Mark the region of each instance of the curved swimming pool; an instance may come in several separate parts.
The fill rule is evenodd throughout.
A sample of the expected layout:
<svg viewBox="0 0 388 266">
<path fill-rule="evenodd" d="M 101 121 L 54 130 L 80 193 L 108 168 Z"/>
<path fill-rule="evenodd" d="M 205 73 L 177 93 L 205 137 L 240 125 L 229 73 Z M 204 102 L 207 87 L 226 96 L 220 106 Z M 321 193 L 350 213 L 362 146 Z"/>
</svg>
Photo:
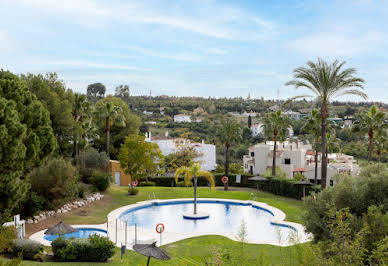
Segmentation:
<svg viewBox="0 0 388 266">
<path fill-rule="evenodd" d="M 75 238 L 79 239 L 80 238 L 85 239 L 92 235 L 98 235 L 106 237 L 107 235 L 107 231 L 105 230 L 94 228 L 78 228 L 77 227 L 78 231 L 61 235 L 63 237 L 68 239 L 69 238 Z M 48 241 L 52 241 L 59 237 L 59 235 L 44 235 L 43 239 L 44 239 Z"/>
<path fill-rule="evenodd" d="M 137 224 L 138 227 L 149 229 L 154 229 L 157 223 L 162 223 L 166 226 L 164 233 L 168 234 L 170 232 L 178 233 L 207 234 L 219 234 L 223 235 L 230 234 L 238 235 L 241 229 L 242 223 L 245 223 L 246 233 L 246 240 L 249 242 L 271 242 L 284 241 L 295 236 L 296 232 L 295 228 L 288 225 L 276 224 L 270 221 L 274 218 L 274 214 L 268 210 L 249 203 L 244 203 L 228 201 L 219 201 L 198 199 L 198 211 L 203 211 L 210 214 L 210 218 L 198 220 L 184 219 L 183 214 L 193 210 L 193 200 L 159 202 L 155 202 L 129 209 L 119 215 L 119 219 L 131 226 Z"/>
</svg>

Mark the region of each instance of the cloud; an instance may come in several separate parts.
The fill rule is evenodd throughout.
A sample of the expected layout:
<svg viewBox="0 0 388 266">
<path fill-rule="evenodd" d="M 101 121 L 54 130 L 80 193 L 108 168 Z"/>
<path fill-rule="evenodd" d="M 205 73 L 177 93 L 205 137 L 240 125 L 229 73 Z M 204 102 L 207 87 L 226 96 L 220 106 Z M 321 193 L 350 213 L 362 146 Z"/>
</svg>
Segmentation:
<svg viewBox="0 0 388 266">
<path fill-rule="evenodd" d="M 152 50 L 137 46 L 130 46 L 125 48 L 135 51 L 144 55 L 166 59 L 174 60 L 178 61 L 182 61 L 197 62 L 202 58 L 197 55 L 189 54 L 190 53 L 176 54 L 166 54 L 158 52 Z"/>
<path fill-rule="evenodd" d="M 84 61 L 53 61 L 55 62 L 50 62 L 46 63 L 49 65 L 64 66 L 78 67 L 87 68 L 109 69 L 123 70 L 140 71 L 148 71 L 152 70 L 150 68 L 146 68 L 134 66 L 130 66 L 117 64 L 107 64 L 99 63 Z"/>
<path fill-rule="evenodd" d="M 354 33 L 341 30 L 342 31 L 330 32 L 324 32 L 314 33 L 308 36 L 302 37 L 291 42 L 289 47 L 305 54 L 317 56 L 351 56 L 358 55 L 369 52 L 373 52 L 373 49 L 382 46 L 387 40 L 387 36 L 384 32 L 371 31 Z"/>
</svg>

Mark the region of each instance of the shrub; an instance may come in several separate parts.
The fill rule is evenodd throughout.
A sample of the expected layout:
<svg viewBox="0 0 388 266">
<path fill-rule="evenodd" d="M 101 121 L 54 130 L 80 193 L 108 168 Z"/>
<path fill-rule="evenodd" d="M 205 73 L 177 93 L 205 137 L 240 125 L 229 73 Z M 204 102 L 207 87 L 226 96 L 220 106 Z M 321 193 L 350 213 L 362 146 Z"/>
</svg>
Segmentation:
<svg viewBox="0 0 388 266">
<path fill-rule="evenodd" d="M 32 191 L 30 191 L 27 195 L 22 207 L 22 212 L 23 216 L 29 217 L 35 215 L 45 207 L 45 203 L 46 199 L 45 198 L 40 196 L 36 193 Z"/>
<path fill-rule="evenodd" d="M 0 254 L 4 252 L 11 251 L 14 244 L 13 240 L 16 238 L 16 234 L 15 229 L 14 227 L 4 227 L 0 226 Z"/>
<path fill-rule="evenodd" d="M 41 196 L 50 201 L 70 196 L 76 195 L 77 191 L 77 173 L 76 168 L 72 166 L 70 162 L 62 158 L 52 158 L 47 161 L 39 167 L 33 169 L 29 176 L 28 176 L 31 183 L 31 190 L 40 196 Z"/>
<path fill-rule="evenodd" d="M 89 182 L 89 178 L 93 175 L 93 173 L 97 171 L 101 172 L 105 172 L 106 170 L 109 166 L 109 159 L 105 152 L 99 152 L 95 149 L 90 147 L 85 150 L 80 152 L 79 159 L 79 170 L 82 180 L 85 184 Z"/>
<path fill-rule="evenodd" d="M 99 172 L 95 172 L 89 180 L 95 190 L 101 191 L 105 191 L 109 186 L 111 182 L 112 178 L 113 177 L 109 174 Z"/>
<path fill-rule="evenodd" d="M 143 181 L 139 183 L 139 186 L 155 186 L 155 182 L 151 181 Z"/>
<path fill-rule="evenodd" d="M 178 181 L 176 184 L 177 187 L 186 187 L 186 185 L 184 181 Z M 190 181 L 187 186 L 188 187 L 193 187 L 193 183 Z"/>
<path fill-rule="evenodd" d="M 139 191 L 139 189 L 135 187 L 129 187 L 128 190 L 128 194 L 131 195 L 137 195 Z"/>
<path fill-rule="evenodd" d="M 91 262 L 105 262 L 114 255 L 115 247 L 113 242 L 108 239 L 108 238 L 96 235 L 92 235 L 87 239 L 67 239 L 60 237 L 54 240 L 51 245 L 53 250 L 54 258 L 60 261 L 68 261 Z"/>
<path fill-rule="evenodd" d="M 12 249 L 12 253 L 16 256 L 17 256 L 21 255 L 23 259 L 30 260 L 34 260 L 38 258 L 39 256 L 43 254 L 43 245 L 36 241 L 35 241 L 28 239 L 17 239 L 14 241 L 14 245 Z"/>
</svg>

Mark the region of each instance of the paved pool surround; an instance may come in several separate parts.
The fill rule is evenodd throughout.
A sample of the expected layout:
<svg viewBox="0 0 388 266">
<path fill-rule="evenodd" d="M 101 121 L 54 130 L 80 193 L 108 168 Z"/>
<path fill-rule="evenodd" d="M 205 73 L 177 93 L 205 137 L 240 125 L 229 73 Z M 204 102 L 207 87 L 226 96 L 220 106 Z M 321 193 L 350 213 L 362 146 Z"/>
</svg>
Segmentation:
<svg viewBox="0 0 388 266">
<path fill-rule="evenodd" d="M 129 249 L 134 244 L 135 234 L 135 226 L 126 226 L 125 222 L 120 219 L 123 214 L 127 212 L 145 208 L 160 204 L 169 204 L 184 202 L 193 201 L 193 198 L 180 198 L 182 199 L 154 200 L 141 201 L 135 204 L 124 206 L 113 211 L 108 214 L 108 237 L 118 246 L 120 246 L 126 242 Z M 265 203 L 253 201 L 236 200 L 215 198 L 198 198 L 198 202 L 202 201 L 218 203 L 222 202 L 248 205 L 269 212 L 272 216 L 270 223 L 274 225 L 282 226 L 292 228 L 296 233 L 295 238 L 292 243 L 287 239 L 271 241 L 255 240 L 247 240 L 247 243 L 256 244 L 267 244 L 281 246 L 289 246 L 298 243 L 304 243 L 312 240 L 312 236 L 306 233 L 304 228 L 301 224 L 285 221 L 286 216 L 284 212 Z M 185 239 L 195 237 L 206 235 L 210 233 L 192 232 L 175 232 L 171 229 L 162 234 L 162 245 L 171 243 Z M 144 228 L 138 225 L 137 228 L 137 239 L 138 243 L 149 243 L 155 241 L 160 245 L 160 235 L 154 229 Z M 211 235 L 219 235 L 224 236 L 232 240 L 239 241 L 238 235 L 234 233 L 216 232 L 217 231 L 211 233 Z"/>
</svg>

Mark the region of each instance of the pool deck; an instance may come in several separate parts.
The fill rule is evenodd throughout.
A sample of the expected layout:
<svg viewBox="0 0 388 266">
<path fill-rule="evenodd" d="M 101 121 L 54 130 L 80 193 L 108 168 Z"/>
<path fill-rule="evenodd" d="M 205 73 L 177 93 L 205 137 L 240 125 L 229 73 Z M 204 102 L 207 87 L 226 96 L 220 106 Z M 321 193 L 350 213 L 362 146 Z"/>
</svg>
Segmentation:
<svg viewBox="0 0 388 266">
<path fill-rule="evenodd" d="M 108 223 L 93 225 L 71 225 L 77 228 L 94 228 L 107 230 L 109 239 L 114 242 L 118 248 L 125 243 L 128 249 L 132 249 L 136 239 L 137 243 L 151 243 L 156 241 L 158 245 L 164 245 L 185 239 L 195 237 L 207 235 L 220 235 L 236 241 L 241 241 L 236 233 L 214 232 L 189 233 L 175 232 L 171 229 L 165 231 L 161 236 L 153 229 L 148 229 L 137 226 L 137 232 L 135 236 L 135 226 L 128 226 L 120 219 L 120 215 L 127 211 L 160 203 L 168 203 L 192 201 L 194 198 L 180 198 L 182 199 L 154 200 L 141 201 L 135 204 L 124 206 L 114 210 L 108 214 Z M 267 244 L 279 246 L 288 246 L 300 243 L 308 242 L 312 240 L 312 236 L 305 232 L 305 228 L 301 224 L 285 221 L 286 216 L 284 212 L 265 203 L 254 201 L 235 200 L 215 198 L 198 198 L 198 201 L 219 202 L 228 202 L 254 206 L 268 211 L 274 215 L 271 220 L 271 224 L 290 227 L 296 230 L 295 235 L 292 240 L 288 239 L 280 239 L 273 241 L 260 241 L 253 239 L 246 238 L 245 243 L 258 244 Z M 44 232 L 47 230 L 42 230 L 32 235 L 30 239 L 35 240 L 49 247 L 51 242 L 44 239 Z"/>
</svg>

